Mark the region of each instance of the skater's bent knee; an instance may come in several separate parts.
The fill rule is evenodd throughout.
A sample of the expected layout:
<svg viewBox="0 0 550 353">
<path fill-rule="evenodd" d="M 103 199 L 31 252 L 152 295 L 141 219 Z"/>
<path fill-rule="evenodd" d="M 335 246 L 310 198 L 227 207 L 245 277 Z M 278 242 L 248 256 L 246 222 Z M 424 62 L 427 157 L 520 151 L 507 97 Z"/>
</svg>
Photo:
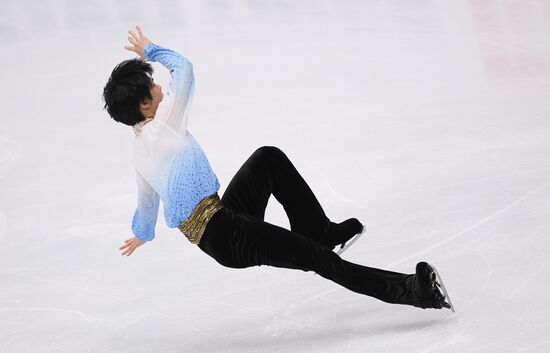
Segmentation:
<svg viewBox="0 0 550 353">
<path fill-rule="evenodd" d="M 263 159 L 264 158 L 270 158 L 277 157 L 281 155 L 284 155 L 284 152 L 277 147 L 273 146 L 262 146 L 255 151 L 254 154 L 255 155 Z"/>
</svg>

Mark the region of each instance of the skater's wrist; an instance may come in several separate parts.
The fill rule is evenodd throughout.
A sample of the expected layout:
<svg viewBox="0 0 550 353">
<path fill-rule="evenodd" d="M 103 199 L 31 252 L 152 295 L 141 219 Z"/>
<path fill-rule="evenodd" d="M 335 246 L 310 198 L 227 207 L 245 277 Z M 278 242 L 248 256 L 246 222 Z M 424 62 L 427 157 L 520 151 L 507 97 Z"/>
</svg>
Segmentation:
<svg viewBox="0 0 550 353">
<path fill-rule="evenodd" d="M 152 61 L 156 61 L 153 56 L 154 51 L 160 47 L 152 42 L 150 42 L 146 45 L 145 46 L 143 51 L 144 55 L 144 58 L 147 60 Z"/>
</svg>

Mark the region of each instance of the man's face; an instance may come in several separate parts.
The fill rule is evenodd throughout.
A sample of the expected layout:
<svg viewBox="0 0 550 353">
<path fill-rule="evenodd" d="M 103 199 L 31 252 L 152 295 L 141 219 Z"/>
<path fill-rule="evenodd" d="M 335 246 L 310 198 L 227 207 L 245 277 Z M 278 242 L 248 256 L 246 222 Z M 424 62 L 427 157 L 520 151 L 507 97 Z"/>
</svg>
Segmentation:
<svg viewBox="0 0 550 353">
<path fill-rule="evenodd" d="M 163 95 L 161 86 L 154 83 L 153 79 L 151 77 L 151 82 L 150 89 L 151 99 L 145 99 L 140 102 L 139 107 L 142 114 L 145 118 L 151 117 L 155 117 L 158 107 L 163 98 Z"/>
<path fill-rule="evenodd" d="M 155 111 L 159 104 L 163 99 L 162 87 L 154 82 L 155 81 L 151 78 L 152 85 L 150 89 L 151 97 L 152 95 L 152 100 L 151 104 Z"/>
</svg>

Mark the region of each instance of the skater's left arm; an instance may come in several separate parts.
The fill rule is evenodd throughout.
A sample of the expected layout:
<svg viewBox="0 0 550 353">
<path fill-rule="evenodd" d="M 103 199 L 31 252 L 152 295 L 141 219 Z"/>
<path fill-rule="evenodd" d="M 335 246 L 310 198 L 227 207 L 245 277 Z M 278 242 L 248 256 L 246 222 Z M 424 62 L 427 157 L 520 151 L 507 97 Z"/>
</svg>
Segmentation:
<svg viewBox="0 0 550 353">
<path fill-rule="evenodd" d="M 125 243 L 118 249 L 124 251 L 120 254 L 123 255 L 130 256 L 135 250 L 138 247 L 144 244 L 144 242 L 140 240 L 136 237 L 135 236 L 131 238 L 126 240 Z"/>
<path fill-rule="evenodd" d="M 126 240 L 124 245 L 123 245 L 118 249 L 123 251 L 122 255 L 131 255 L 136 248 L 144 244 L 145 242 L 153 240 L 155 235 L 155 228 L 158 214 L 160 199 L 158 194 L 143 177 L 140 173 L 136 171 L 136 179 L 138 186 L 138 206 L 134 213 L 132 221 L 132 230 L 135 236 Z"/>
</svg>

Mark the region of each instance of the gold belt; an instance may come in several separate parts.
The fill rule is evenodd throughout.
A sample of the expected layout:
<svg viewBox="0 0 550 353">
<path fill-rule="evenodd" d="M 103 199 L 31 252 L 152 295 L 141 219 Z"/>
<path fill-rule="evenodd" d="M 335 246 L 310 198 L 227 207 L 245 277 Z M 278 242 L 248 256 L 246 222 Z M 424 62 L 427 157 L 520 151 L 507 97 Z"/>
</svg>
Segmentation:
<svg viewBox="0 0 550 353">
<path fill-rule="evenodd" d="M 220 199 L 217 193 L 214 194 L 203 199 L 195 208 L 189 217 L 178 226 L 179 230 L 185 235 L 192 244 L 199 244 L 207 224 L 211 217 L 219 210 L 223 207 L 220 201 Z"/>
</svg>

